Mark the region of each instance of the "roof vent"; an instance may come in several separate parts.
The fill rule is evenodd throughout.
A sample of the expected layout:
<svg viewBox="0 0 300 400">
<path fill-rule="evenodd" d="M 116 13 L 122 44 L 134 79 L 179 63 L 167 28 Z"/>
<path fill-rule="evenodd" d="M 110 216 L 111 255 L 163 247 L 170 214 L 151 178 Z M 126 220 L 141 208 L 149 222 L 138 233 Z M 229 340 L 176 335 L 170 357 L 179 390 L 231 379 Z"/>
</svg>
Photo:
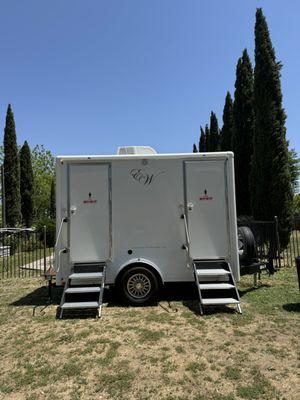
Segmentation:
<svg viewBox="0 0 300 400">
<path fill-rule="evenodd" d="M 138 154 L 142 155 L 151 154 L 157 154 L 157 153 L 152 147 L 148 146 L 121 146 L 123 147 L 118 147 L 117 154 L 120 155 L 131 155 Z"/>
</svg>

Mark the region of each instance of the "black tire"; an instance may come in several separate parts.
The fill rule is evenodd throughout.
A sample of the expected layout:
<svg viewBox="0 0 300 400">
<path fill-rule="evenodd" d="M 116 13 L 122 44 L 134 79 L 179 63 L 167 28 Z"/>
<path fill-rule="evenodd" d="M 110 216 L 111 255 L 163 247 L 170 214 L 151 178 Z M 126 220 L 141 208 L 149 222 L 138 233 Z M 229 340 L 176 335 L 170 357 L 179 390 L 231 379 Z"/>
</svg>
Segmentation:
<svg viewBox="0 0 300 400">
<path fill-rule="evenodd" d="M 255 258 L 256 254 L 256 246 L 255 239 L 253 233 L 249 227 L 243 226 L 238 228 L 238 234 L 239 254 L 239 258 L 241 263 L 250 262 Z"/>
<path fill-rule="evenodd" d="M 135 306 L 150 304 L 153 304 L 157 299 L 159 286 L 157 278 L 153 272 L 145 267 L 137 265 L 127 270 L 122 276 L 119 284 L 120 294 L 123 300 L 128 304 Z"/>
</svg>

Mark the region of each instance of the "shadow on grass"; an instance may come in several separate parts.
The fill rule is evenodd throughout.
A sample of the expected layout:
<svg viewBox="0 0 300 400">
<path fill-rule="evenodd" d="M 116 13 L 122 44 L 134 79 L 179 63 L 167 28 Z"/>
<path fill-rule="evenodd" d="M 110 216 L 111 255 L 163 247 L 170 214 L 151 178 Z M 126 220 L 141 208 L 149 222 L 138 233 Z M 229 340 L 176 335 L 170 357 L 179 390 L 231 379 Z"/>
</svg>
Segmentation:
<svg viewBox="0 0 300 400">
<path fill-rule="evenodd" d="M 73 310 L 64 310 L 62 318 L 61 317 L 62 320 L 66 319 L 70 320 L 73 319 L 98 319 L 98 314 L 97 310 L 93 309 L 87 310 L 80 309 L 76 310 L 75 309 Z M 60 309 L 61 308 L 57 307 L 56 314 L 56 318 L 60 320 Z"/>
<path fill-rule="evenodd" d="M 204 309 L 204 315 L 214 315 L 219 313 L 226 314 L 233 314 L 237 312 L 236 308 L 228 307 L 230 306 L 205 306 Z M 199 300 L 190 300 L 188 301 L 183 301 L 182 304 L 192 312 L 199 317 L 200 313 Z"/>
<path fill-rule="evenodd" d="M 46 305 L 50 303 L 48 291 L 48 287 L 44 286 L 42 286 L 29 293 L 15 301 L 10 304 L 10 306 L 16 306 L 14 307 L 23 306 L 42 306 Z M 53 287 L 52 290 L 52 299 L 51 303 L 54 304 L 59 304 L 59 302 L 62 291 L 58 288 Z"/>
<path fill-rule="evenodd" d="M 285 311 L 292 312 L 300 312 L 300 302 L 298 303 L 289 303 L 285 304 L 282 306 Z"/>
<path fill-rule="evenodd" d="M 197 300 L 197 291 L 194 284 L 188 283 L 167 283 L 160 289 L 157 302 L 150 304 L 150 306 L 159 305 L 159 302 L 164 301 L 168 302 L 173 301 L 183 301 L 189 299 Z M 124 303 L 118 293 L 116 288 L 112 287 L 104 292 L 104 303 L 107 303 L 107 307 L 128 307 L 128 305 Z M 145 307 L 145 305 L 142 306 Z"/>
<path fill-rule="evenodd" d="M 199 303 L 197 289 L 193 282 L 189 282 L 185 283 L 169 283 L 164 285 L 160 290 L 157 302 L 150 304 L 150 306 L 161 306 L 164 310 L 170 312 L 166 308 L 159 304 L 159 302 L 164 301 L 169 303 L 174 301 L 176 302 L 180 302 L 191 311 L 195 314 L 199 315 Z M 62 287 L 52 287 L 52 300 L 50 304 L 49 297 L 48 288 L 47 286 L 42 286 L 29 293 L 9 305 L 16 307 L 27 306 L 40 307 L 50 305 L 48 304 L 59 305 L 62 293 Z M 108 308 L 113 307 L 128 308 L 128 305 L 123 302 L 120 298 L 116 288 L 112 287 L 109 289 L 105 289 L 103 303 L 107 304 Z M 70 312 L 64 310 L 64 317 L 73 318 L 87 318 L 94 317 L 97 315 L 94 309 L 90 312 L 86 310 L 77 311 L 73 310 Z M 205 308 L 205 315 L 211 315 L 219 312 L 231 314 L 235 312 L 235 308 L 220 306 L 210 306 Z M 256 288 L 251 287 L 240 291 L 240 297 L 254 290 L 258 290 L 265 287 L 269 287 L 269 285 L 261 285 Z M 299 304 L 291 305 L 286 305 L 288 311 L 299 311 Z M 57 310 L 57 316 L 59 316 L 59 307 Z"/>
<path fill-rule="evenodd" d="M 175 301 L 192 300 L 197 299 L 197 291 L 194 284 L 175 283 L 177 284 L 166 284 L 160 291 L 158 301 Z M 49 303 L 49 295 L 47 286 L 42 286 L 29 293 L 10 304 L 12 306 L 25 306 L 29 305 L 34 306 L 41 306 Z M 107 304 L 108 307 L 127 307 L 127 305 L 122 301 L 116 288 L 112 287 L 108 289 L 105 289 L 103 302 Z M 52 294 L 52 299 L 51 303 L 59 305 L 63 288 L 54 286 L 51 288 Z"/>
<path fill-rule="evenodd" d="M 254 291 L 257 291 L 264 288 L 271 288 L 272 286 L 273 285 L 265 284 L 260 284 L 256 286 L 252 286 L 244 289 L 240 289 L 239 292 L 240 297 L 242 297 L 248 293 L 250 293 Z"/>
</svg>

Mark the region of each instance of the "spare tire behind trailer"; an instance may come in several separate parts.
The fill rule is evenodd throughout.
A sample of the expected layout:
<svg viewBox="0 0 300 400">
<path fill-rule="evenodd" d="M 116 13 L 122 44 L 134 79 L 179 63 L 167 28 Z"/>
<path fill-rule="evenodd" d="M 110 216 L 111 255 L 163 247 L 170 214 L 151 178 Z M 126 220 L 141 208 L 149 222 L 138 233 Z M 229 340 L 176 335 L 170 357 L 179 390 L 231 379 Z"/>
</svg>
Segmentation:
<svg viewBox="0 0 300 400">
<path fill-rule="evenodd" d="M 254 236 L 252 231 L 249 227 L 245 226 L 240 226 L 242 227 L 238 227 L 238 239 L 239 257 L 240 263 L 241 265 L 251 263 L 256 256 L 256 244 Z"/>
</svg>

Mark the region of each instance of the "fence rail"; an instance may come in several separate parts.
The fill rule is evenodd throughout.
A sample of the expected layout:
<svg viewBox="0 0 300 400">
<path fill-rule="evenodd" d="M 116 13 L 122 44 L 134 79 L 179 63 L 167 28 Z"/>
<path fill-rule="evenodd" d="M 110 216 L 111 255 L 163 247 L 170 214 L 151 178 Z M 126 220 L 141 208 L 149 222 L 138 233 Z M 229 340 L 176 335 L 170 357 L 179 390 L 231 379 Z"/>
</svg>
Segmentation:
<svg viewBox="0 0 300 400">
<path fill-rule="evenodd" d="M 288 245 L 286 249 L 285 249 L 281 252 L 282 266 L 295 266 L 295 257 L 300 256 L 300 216 L 297 216 L 292 219 L 292 230 L 290 236 L 290 240 Z"/>
<path fill-rule="evenodd" d="M 0 229 L 0 279 L 16 277 L 31 277 L 43 275 L 49 267 L 53 266 L 53 259 L 54 249 L 47 244 L 47 234 L 46 227 L 41 231 L 30 229 L 22 229 L 12 228 Z M 278 241 L 278 232 L 276 220 L 272 221 L 239 221 L 239 225 L 246 225 L 253 231 L 256 241 L 258 259 L 264 263 L 272 260 L 274 266 L 279 267 L 291 267 L 295 265 L 295 257 L 300 255 L 300 216 L 292 218 L 292 229 L 288 246 L 284 249 L 280 249 L 280 244 Z"/>
<path fill-rule="evenodd" d="M 272 221 L 263 221 L 243 220 L 239 221 L 239 226 L 248 226 L 252 231 L 256 240 L 257 258 L 264 263 L 272 260 L 274 266 L 278 268 L 283 267 L 290 267 L 295 266 L 295 257 L 300 255 L 300 216 L 294 216 L 291 221 L 292 230 L 291 230 L 289 243 L 287 247 L 283 249 L 280 245 L 278 231 L 278 222 L 276 218 Z"/>
<path fill-rule="evenodd" d="M 9 228 L 0 230 L 0 278 L 23 277 L 39 276 L 44 274 L 51 265 L 53 261 L 53 249 L 47 245 L 47 235 L 46 226 L 42 231 L 38 231 L 30 229 L 25 229 Z"/>
</svg>

